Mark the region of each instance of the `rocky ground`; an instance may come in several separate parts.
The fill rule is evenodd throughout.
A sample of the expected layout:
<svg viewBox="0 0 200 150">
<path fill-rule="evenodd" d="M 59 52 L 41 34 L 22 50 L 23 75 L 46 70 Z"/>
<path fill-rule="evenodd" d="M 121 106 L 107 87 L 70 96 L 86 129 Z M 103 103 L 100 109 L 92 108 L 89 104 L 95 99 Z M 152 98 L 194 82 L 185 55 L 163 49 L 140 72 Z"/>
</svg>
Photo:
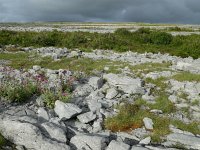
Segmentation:
<svg viewBox="0 0 200 150">
<path fill-rule="evenodd" d="M 35 52 L 44 57 L 51 56 L 54 61 L 58 62 L 63 58 L 83 59 L 88 58 L 98 61 L 109 60 L 111 64 L 105 65 L 103 70 L 97 71 L 93 74 L 89 76 L 82 76 L 73 71 L 64 69 L 54 70 L 38 66 L 34 66 L 29 70 L 11 68 L 8 61 L 0 60 L 0 81 L 1 85 L 13 78 L 21 83 L 25 80 L 29 80 L 34 83 L 36 82 L 35 77 L 41 81 L 41 71 L 46 80 L 42 80 L 42 85 L 54 93 L 61 85 L 63 81 L 71 81 L 71 90 L 70 101 L 66 103 L 59 99 L 53 102 L 53 107 L 48 107 L 44 98 L 39 95 L 35 95 L 30 99 L 22 103 L 9 103 L 1 94 L 0 109 L 0 133 L 7 139 L 15 145 L 3 145 L 1 149 L 34 150 L 66 150 L 70 149 L 99 150 L 103 149 L 110 150 L 118 149 L 125 150 L 188 149 L 200 149 L 200 79 L 200 59 L 184 58 L 160 54 L 154 54 L 150 53 L 140 54 L 131 52 L 121 53 L 117 53 L 110 51 L 95 50 L 95 51 L 88 53 L 77 50 L 71 51 L 65 48 L 58 48 L 50 47 L 48 48 L 21 48 L 27 53 Z M 138 107 L 136 112 L 128 116 L 134 120 L 138 112 L 142 112 L 136 121 L 140 122 L 138 126 L 129 125 L 125 130 L 120 124 L 120 120 L 114 120 L 122 114 L 121 123 L 126 116 L 123 112 L 131 106 L 131 113 L 137 104 Z M 118 64 L 117 73 L 111 70 L 117 60 Z M 124 125 L 129 124 L 133 120 L 126 120 Z M 124 105 L 126 109 L 121 109 Z M 158 140 L 154 139 L 158 136 Z M 167 99 L 163 100 L 164 96 Z"/>
<path fill-rule="evenodd" d="M 199 25 L 177 25 L 173 24 L 171 25 L 153 24 L 125 23 L 110 23 L 112 24 L 106 23 L 82 23 L 84 24 L 78 23 L 32 23 L 30 24 L 26 23 L 18 24 L 12 23 L 14 24 L 7 23 L 9 24 L 2 24 L 4 23 L 0 24 L 0 30 L 20 31 L 29 31 L 38 32 L 47 31 L 51 31 L 55 30 L 63 32 L 70 32 L 79 31 L 88 32 L 95 33 L 93 32 L 104 33 L 112 33 L 117 29 L 121 28 L 125 28 L 132 32 L 134 32 L 141 28 L 149 28 L 153 30 L 170 30 L 168 32 L 175 36 L 179 35 L 183 35 L 200 34 L 199 29 Z M 180 31 L 178 30 L 171 31 L 170 29 L 176 28 L 177 27 L 183 30 Z"/>
</svg>

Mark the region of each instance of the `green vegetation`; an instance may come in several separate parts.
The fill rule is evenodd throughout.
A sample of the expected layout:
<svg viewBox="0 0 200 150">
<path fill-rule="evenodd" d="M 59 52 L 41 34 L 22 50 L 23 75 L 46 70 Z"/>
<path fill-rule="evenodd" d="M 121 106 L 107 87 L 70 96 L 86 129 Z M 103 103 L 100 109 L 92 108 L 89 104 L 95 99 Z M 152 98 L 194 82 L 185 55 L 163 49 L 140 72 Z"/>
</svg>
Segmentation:
<svg viewBox="0 0 200 150">
<path fill-rule="evenodd" d="M 105 127 L 110 130 L 114 132 L 123 131 L 129 131 L 143 126 L 143 121 L 142 121 L 144 117 L 148 117 L 152 119 L 154 123 L 154 129 L 151 134 L 152 140 L 154 142 L 162 142 L 161 137 L 170 133 L 169 128 L 169 123 L 170 123 L 168 118 L 160 117 L 150 113 L 146 110 L 144 110 L 140 109 L 140 105 L 136 104 L 125 104 L 125 105 L 120 107 L 120 111 L 119 114 L 113 117 L 109 118 L 106 119 L 105 123 Z"/>
<path fill-rule="evenodd" d="M 198 126 L 200 122 L 193 122 L 188 124 L 184 123 L 181 121 L 177 120 L 174 120 L 170 122 L 179 129 L 181 129 L 181 130 L 190 132 L 194 134 L 200 134 L 200 130 Z"/>
<path fill-rule="evenodd" d="M 142 28 L 137 31 L 132 33 L 126 29 L 119 29 L 114 33 L 100 33 L 78 32 L 65 32 L 67 33 L 57 31 L 49 32 L 24 32 L 4 31 L 0 31 L 0 43 L 3 45 L 13 44 L 27 47 L 28 46 L 33 46 L 37 47 L 46 46 L 51 46 L 73 48 L 78 48 L 83 50 L 87 49 L 107 49 L 114 50 L 119 52 L 130 51 L 128 50 L 141 53 L 148 52 L 159 53 L 157 52 L 166 53 L 170 53 L 168 54 L 184 57 L 192 56 L 194 58 L 199 58 L 200 54 L 200 44 L 199 46 L 200 39 L 200 35 L 181 36 L 177 36 L 173 37 L 173 36 L 165 32 L 159 31 L 152 31 L 146 28 Z"/>
<path fill-rule="evenodd" d="M 6 60 L 11 61 L 9 65 L 10 66 L 13 68 L 17 69 L 21 69 L 21 68 L 25 69 L 29 69 L 32 68 L 33 65 L 41 65 L 39 66 L 45 65 L 51 62 L 52 61 L 54 61 L 51 58 L 47 57 L 42 58 L 42 57 L 36 54 L 32 53 L 17 52 L 15 53 L 0 53 L 0 59 L 2 60 Z"/>
<path fill-rule="evenodd" d="M 42 94 L 42 98 L 43 98 L 45 103 L 48 108 L 54 108 L 55 102 L 57 100 L 58 100 L 62 101 L 66 103 L 67 102 L 69 102 L 71 95 L 68 93 L 63 93 L 59 91 L 59 92 L 54 93 L 50 91 L 46 91 Z"/>
<path fill-rule="evenodd" d="M 171 113 L 175 111 L 176 110 L 174 104 L 169 100 L 167 95 L 162 95 L 156 99 L 155 104 L 149 104 L 149 106 L 151 109 L 155 109 L 162 110 L 164 114 L 165 113 Z"/>
<path fill-rule="evenodd" d="M 105 60 L 107 59 L 99 60 L 95 60 L 87 58 L 78 58 L 80 59 L 74 58 L 64 58 L 58 61 L 54 61 L 49 57 L 42 57 L 36 54 L 32 53 L 16 52 L 18 53 L 0 53 L 0 59 L 11 61 L 9 65 L 10 66 L 13 68 L 18 69 L 23 68 L 28 69 L 32 68 L 33 65 L 38 65 L 45 68 L 54 69 L 68 69 L 72 71 L 78 71 L 83 72 L 87 75 L 91 75 L 92 74 L 96 71 L 102 71 L 106 65 L 110 69 L 106 72 L 119 73 L 122 71 L 118 68 L 123 68 L 126 66 L 130 66 L 126 63 L 122 63 L 124 62 Z"/>
<path fill-rule="evenodd" d="M 1 150 L 2 146 L 5 146 L 7 142 L 4 137 L 0 134 L 0 148 Z"/>
<path fill-rule="evenodd" d="M 116 132 L 117 131 L 128 131 L 132 129 L 138 128 L 142 126 L 142 114 L 145 113 L 144 115 L 147 113 L 143 111 L 140 111 L 140 109 L 138 105 L 134 105 L 126 104 L 125 105 L 120 107 L 120 111 L 118 115 L 111 118 L 107 118 L 105 122 L 105 126 L 106 128 Z"/>
<path fill-rule="evenodd" d="M 169 134 L 170 132 L 169 125 L 171 124 L 175 126 L 179 129 L 190 132 L 194 134 L 200 134 L 200 131 L 198 127 L 199 123 L 200 122 L 193 122 L 188 124 L 184 123 L 183 122 L 178 120 L 170 119 L 167 114 L 168 114 L 175 111 L 175 108 L 173 104 L 164 96 L 165 97 L 160 97 L 157 99 L 155 104 L 147 103 L 145 100 L 139 99 L 134 102 L 134 104 L 126 104 L 120 107 L 119 108 L 119 112 L 116 116 L 108 118 L 105 121 L 105 128 L 110 130 L 114 132 L 123 131 L 130 131 L 136 128 L 144 126 L 143 121 L 142 121 L 144 117 L 148 117 L 152 119 L 154 123 L 154 128 L 151 132 L 150 135 L 152 139 L 152 142 L 157 143 L 163 142 L 162 141 L 162 137 Z M 147 110 L 141 109 L 141 106 L 148 107 L 151 109 L 159 109 L 163 111 L 165 115 L 161 116 L 151 113 Z"/>
<path fill-rule="evenodd" d="M 180 143 L 177 143 L 173 145 L 174 148 L 184 150 L 188 150 L 188 149 L 184 144 Z"/>
<path fill-rule="evenodd" d="M 8 100 L 12 102 L 23 102 L 31 98 L 34 94 L 38 93 L 38 91 L 37 86 L 31 83 L 24 84 L 20 83 L 12 83 L 14 84 L 7 82 L 5 83 L 0 85 L 0 96 L 3 97 Z"/>
<path fill-rule="evenodd" d="M 146 78 L 145 81 L 146 83 L 150 83 L 156 85 L 156 87 L 154 88 L 152 88 L 151 93 L 152 94 L 155 96 L 160 96 L 158 97 L 162 96 L 166 97 L 165 90 L 168 86 L 168 84 L 164 82 L 168 79 L 164 77 L 161 77 L 156 79 L 155 80 L 150 78 Z"/>
<path fill-rule="evenodd" d="M 138 74 L 139 76 L 143 73 L 148 74 L 149 72 L 160 71 L 165 71 L 169 70 L 169 66 L 171 66 L 171 63 L 167 62 L 162 62 L 164 63 L 145 63 L 133 66 L 130 66 L 130 69 L 134 72 Z"/>
<path fill-rule="evenodd" d="M 194 82 L 192 81 L 200 82 L 200 75 L 198 74 L 193 74 L 189 72 L 183 72 L 178 74 L 177 74 L 172 77 L 174 79 L 181 82 L 185 81 Z"/>
</svg>

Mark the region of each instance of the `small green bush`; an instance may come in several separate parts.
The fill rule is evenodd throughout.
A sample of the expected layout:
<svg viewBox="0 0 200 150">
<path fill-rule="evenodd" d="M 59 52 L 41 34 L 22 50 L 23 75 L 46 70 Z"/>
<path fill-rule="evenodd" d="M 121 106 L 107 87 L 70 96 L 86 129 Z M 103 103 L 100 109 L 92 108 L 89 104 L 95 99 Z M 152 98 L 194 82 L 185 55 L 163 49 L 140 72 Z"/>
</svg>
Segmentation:
<svg viewBox="0 0 200 150">
<path fill-rule="evenodd" d="M 114 33 L 118 35 L 124 36 L 128 36 L 132 34 L 131 33 L 128 29 L 124 28 L 121 28 L 117 29 Z"/>
<path fill-rule="evenodd" d="M 129 131 L 127 130 L 138 128 L 142 126 L 142 120 L 137 118 L 141 115 L 138 115 L 139 109 L 140 109 L 138 105 L 127 104 L 124 106 L 120 107 L 120 111 L 118 115 L 113 117 L 107 118 L 105 122 L 105 126 L 107 130 L 108 129 L 114 132 L 123 131 Z"/>
<path fill-rule="evenodd" d="M 165 32 L 151 32 L 149 36 L 150 36 L 150 42 L 154 44 L 161 45 L 167 45 L 171 43 L 173 38 L 172 35 Z"/>
<path fill-rule="evenodd" d="M 45 103 L 47 107 L 52 108 L 54 108 L 55 102 L 57 100 L 59 100 L 65 102 L 69 102 L 71 95 L 69 93 L 65 92 L 57 91 L 59 92 L 53 92 L 48 90 L 46 91 L 42 94 L 42 98 L 43 98 Z"/>
<path fill-rule="evenodd" d="M 16 84 L 18 83 L 13 84 L 5 83 L 7 84 L 2 84 L 0 87 L 0 96 L 3 97 L 8 100 L 12 102 L 23 102 L 27 100 L 33 96 L 33 95 L 38 93 L 38 91 L 37 86 L 31 83 L 25 84 Z"/>
<path fill-rule="evenodd" d="M 118 29 L 113 33 L 100 33 L 78 32 L 60 32 L 56 31 L 50 32 L 24 32 L 4 31 L 0 31 L 0 42 L 2 46 L 10 44 L 15 45 L 26 47 L 31 46 L 38 47 L 51 46 L 73 48 L 78 48 L 83 50 L 86 49 L 109 49 L 114 50 L 120 52 L 128 51 L 132 51 L 141 53 L 148 52 L 158 53 L 159 52 L 164 53 L 168 53 L 172 55 L 183 57 L 188 57 L 190 56 L 194 58 L 200 58 L 200 35 L 178 36 L 172 36 L 171 34 L 164 32 L 153 30 L 146 28 L 142 28 L 135 32 L 131 32 L 126 29 Z"/>
<path fill-rule="evenodd" d="M 141 28 L 139 29 L 134 33 L 139 34 L 150 34 L 150 32 L 151 32 L 149 28 Z"/>
</svg>

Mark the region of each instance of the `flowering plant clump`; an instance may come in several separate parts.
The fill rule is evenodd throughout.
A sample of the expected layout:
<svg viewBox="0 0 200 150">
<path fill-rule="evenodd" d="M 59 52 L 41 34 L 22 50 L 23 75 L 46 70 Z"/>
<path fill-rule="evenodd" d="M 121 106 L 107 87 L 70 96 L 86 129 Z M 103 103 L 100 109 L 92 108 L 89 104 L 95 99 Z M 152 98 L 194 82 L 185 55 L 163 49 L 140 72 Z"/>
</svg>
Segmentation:
<svg viewBox="0 0 200 150">
<path fill-rule="evenodd" d="M 72 86 L 73 83 L 76 79 L 70 75 L 65 74 L 68 72 L 64 71 L 59 73 L 60 74 L 55 74 L 56 78 L 52 80 L 51 78 L 44 73 L 46 72 L 39 72 L 39 71 L 35 73 L 26 72 L 22 69 L 21 71 L 13 69 L 9 67 L 1 67 L 0 70 L 0 97 L 4 97 L 3 98 L 12 102 L 23 102 L 29 99 L 34 95 L 41 95 L 47 107 L 53 108 L 56 100 L 60 100 L 64 102 L 68 102 L 71 96 Z"/>
</svg>

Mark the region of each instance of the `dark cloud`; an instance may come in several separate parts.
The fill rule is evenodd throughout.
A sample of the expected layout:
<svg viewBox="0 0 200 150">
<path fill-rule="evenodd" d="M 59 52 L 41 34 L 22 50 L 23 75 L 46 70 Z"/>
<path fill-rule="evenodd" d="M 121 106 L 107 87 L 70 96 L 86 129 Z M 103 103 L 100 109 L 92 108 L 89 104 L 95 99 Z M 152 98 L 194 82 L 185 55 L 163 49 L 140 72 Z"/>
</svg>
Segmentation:
<svg viewBox="0 0 200 150">
<path fill-rule="evenodd" d="M 106 21 L 113 22 L 111 21 L 140 22 L 179 23 L 200 23 L 200 0 L 0 0 L 0 22 L 18 22 L 23 21 L 27 22 L 32 21 Z"/>
</svg>

